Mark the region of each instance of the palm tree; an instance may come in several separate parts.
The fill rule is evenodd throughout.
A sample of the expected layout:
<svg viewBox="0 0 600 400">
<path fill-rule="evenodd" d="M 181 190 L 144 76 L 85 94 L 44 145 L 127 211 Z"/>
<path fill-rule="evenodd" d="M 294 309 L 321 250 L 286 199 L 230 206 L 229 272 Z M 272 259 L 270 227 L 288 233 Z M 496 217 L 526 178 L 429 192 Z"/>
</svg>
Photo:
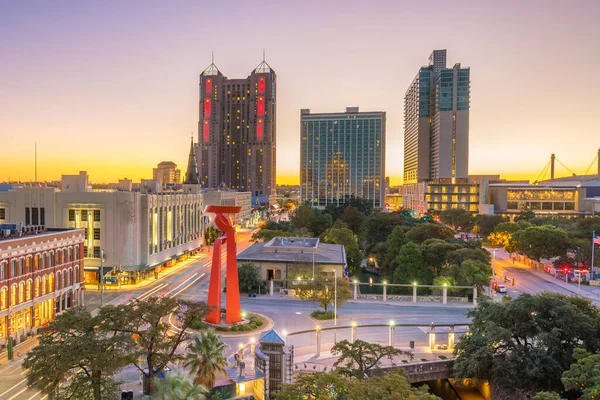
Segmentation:
<svg viewBox="0 0 600 400">
<path fill-rule="evenodd" d="M 191 378 L 185 375 L 179 374 L 169 375 L 161 379 L 156 379 L 157 392 L 153 397 L 154 400 L 205 400 L 208 389 L 202 385 L 196 385 Z"/>
<path fill-rule="evenodd" d="M 195 383 L 204 385 L 211 390 L 214 386 L 217 372 L 226 373 L 226 368 L 228 364 L 225 354 L 226 344 L 221 341 L 218 335 L 212 330 L 202 331 L 200 336 L 194 337 L 194 341 L 188 347 L 188 352 L 185 358 L 185 367 L 191 367 L 191 373 L 196 373 Z"/>
</svg>

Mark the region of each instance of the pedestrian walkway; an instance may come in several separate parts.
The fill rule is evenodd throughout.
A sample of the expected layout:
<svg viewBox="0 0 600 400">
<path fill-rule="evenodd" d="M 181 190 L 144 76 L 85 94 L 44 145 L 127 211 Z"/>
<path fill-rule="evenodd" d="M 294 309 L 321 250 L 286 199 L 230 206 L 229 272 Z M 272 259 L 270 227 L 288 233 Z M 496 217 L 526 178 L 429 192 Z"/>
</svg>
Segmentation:
<svg viewBox="0 0 600 400">
<path fill-rule="evenodd" d="M 158 273 L 158 278 L 153 275 L 141 280 L 134 284 L 130 284 L 114 286 L 105 285 L 105 292 L 125 291 L 129 291 L 145 287 L 162 279 L 202 259 L 211 259 L 212 253 L 212 248 L 206 252 L 193 256 L 171 267 L 166 268 L 162 271 Z M 87 283 L 85 286 L 85 290 L 89 292 L 99 292 L 98 285 L 97 283 Z"/>
</svg>

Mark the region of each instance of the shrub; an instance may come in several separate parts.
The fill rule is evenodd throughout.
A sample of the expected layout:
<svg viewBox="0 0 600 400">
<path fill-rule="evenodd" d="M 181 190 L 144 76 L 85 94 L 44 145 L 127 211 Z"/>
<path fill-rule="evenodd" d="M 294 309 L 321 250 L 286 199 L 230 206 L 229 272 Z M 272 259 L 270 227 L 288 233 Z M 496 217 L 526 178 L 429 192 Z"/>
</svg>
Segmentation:
<svg viewBox="0 0 600 400">
<path fill-rule="evenodd" d="M 439 355 L 438 358 L 442 360 L 446 360 L 447 358 L 447 357 L 443 355 Z"/>
<path fill-rule="evenodd" d="M 326 320 L 333 319 L 334 317 L 334 312 L 330 311 L 328 311 L 316 310 L 311 313 L 311 317 L 312 317 L 318 320 Z"/>
</svg>

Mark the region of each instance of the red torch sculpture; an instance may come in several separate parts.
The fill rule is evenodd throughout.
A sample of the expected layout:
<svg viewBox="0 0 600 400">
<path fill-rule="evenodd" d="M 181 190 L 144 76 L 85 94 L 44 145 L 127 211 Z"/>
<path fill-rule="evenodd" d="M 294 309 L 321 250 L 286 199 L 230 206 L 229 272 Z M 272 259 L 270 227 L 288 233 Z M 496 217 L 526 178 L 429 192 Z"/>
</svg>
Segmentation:
<svg viewBox="0 0 600 400">
<path fill-rule="evenodd" d="M 242 208 L 238 206 L 227 206 L 207 205 L 204 212 L 215 213 L 215 225 L 225 234 L 214 241 L 213 255 L 208 296 L 208 304 L 210 308 L 207 316 L 206 321 L 213 324 L 220 324 L 221 320 L 221 295 L 222 289 L 221 274 L 221 244 L 226 243 L 227 264 L 226 273 L 226 324 L 232 324 L 241 321 L 240 295 L 239 291 L 238 274 L 236 256 L 236 251 L 235 232 L 233 227 L 227 214 L 237 214 Z"/>
</svg>

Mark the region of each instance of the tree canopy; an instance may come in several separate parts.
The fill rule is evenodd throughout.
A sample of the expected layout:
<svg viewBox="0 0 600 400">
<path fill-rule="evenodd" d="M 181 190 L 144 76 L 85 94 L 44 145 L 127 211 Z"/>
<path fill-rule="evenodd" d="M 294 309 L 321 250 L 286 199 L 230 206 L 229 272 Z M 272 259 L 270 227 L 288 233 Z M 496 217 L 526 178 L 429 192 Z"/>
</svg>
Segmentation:
<svg viewBox="0 0 600 400">
<path fill-rule="evenodd" d="M 238 267 L 238 276 L 240 292 L 250 293 L 252 289 L 256 289 L 263 286 L 263 282 L 260 275 L 260 269 L 255 263 L 249 262 L 243 262 Z"/>
<path fill-rule="evenodd" d="M 347 263 L 351 273 L 359 273 L 362 258 L 359 247 L 358 238 L 349 228 L 328 228 L 323 234 L 321 238 L 324 243 L 339 244 L 343 245 L 346 253 Z"/>
<path fill-rule="evenodd" d="M 461 378 L 488 379 L 495 391 L 507 398 L 519 399 L 532 396 L 541 391 L 562 391 L 561 375 L 574 361 L 574 351 L 578 346 L 595 353 L 600 347 L 600 311 L 587 300 L 554 293 L 543 293 L 535 296 L 524 294 L 509 302 L 501 303 L 482 300 L 477 307 L 468 314 L 472 319 L 469 335 L 462 338 L 456 345 L 455 352 L 454 375 Z"/>
<path fill-rule="evenodd" d="M 453 233 L 451 229 L 445 226 L 434 223 L 423 223 L 415 226 L 410 229 L 406 234 L 408 240 L 415 243 L 422 243 L 429 239 L 442 239 L 442 240 L 453 237 Z"/>
<path fill-rule="evenodd" d="M 411 352 L 406 351 L 390 346 L 383 346 L 377 343 L 366 342 L 361 340 L 356 340 L 352 342 L 345 340 L 335 343 L 331 350 L 331 354 L 339 357 L 333 365 L 340 373 L 362 380 L 373 374 L 376 371 L 380 369 L 382 360 L 387 359 L 390 365 L 395 365 L 394 361 L 395 357 L 404 356 L 412 360 L 414 356 Z"/>
<path fill-rule="evenodd" d="M 329 279 L 321 278 L 323 277 L 316 274 L 314 280 L 312 279 L 303 280 L 297 283 L 294 287 L 299 298 L 316 302 L 326 311 L 328 310 L 328 306 L 334 302 L 337 289 L 337 307 L 339 307 L 352 298 L 352 294 L 350 290 L 350 285 L 346 279 L 339 277 L 335 281 L 333 278 Z"/>
</svg>

